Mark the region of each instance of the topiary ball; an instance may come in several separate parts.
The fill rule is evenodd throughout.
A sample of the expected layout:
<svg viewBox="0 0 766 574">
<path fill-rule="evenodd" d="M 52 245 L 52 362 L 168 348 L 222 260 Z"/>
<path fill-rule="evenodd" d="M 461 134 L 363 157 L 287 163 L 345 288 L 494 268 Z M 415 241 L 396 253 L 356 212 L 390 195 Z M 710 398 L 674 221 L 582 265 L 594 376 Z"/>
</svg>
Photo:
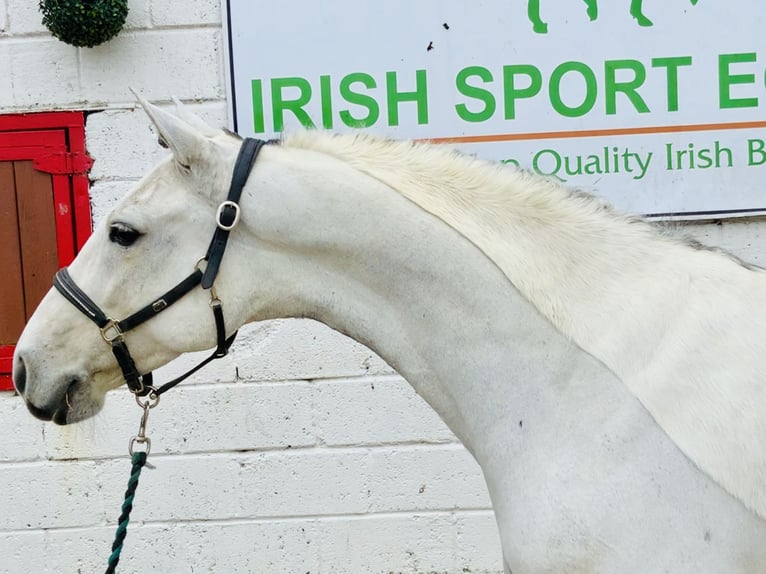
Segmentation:
<svg viewBox="0 0 766 574">
<path fill-rule="evenodd" d="M 66 43 L 80 47 L 92 47 L 100 44 L 116 36 L 124 25 L 128 11 L 127 0 L 40 0 L 39 8 L 43 16 L 43 23 L 55 37 Z"/>
</svg>

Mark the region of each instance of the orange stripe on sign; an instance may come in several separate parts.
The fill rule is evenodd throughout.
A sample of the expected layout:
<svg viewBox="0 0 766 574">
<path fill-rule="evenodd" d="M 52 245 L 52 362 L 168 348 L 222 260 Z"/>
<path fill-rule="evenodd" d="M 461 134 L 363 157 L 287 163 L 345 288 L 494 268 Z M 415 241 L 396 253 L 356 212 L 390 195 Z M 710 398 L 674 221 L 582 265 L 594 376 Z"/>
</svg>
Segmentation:
<svg viewBox="0 0 766 574">
<path fill-rule="evenodd" d="M 551 132 L 540 132 L 497 134 L 485 135 L 424 138 L 419 141 L 443 144 L 477 143 L 550 139 L 578 138 L 629 135 L 642 135 L 653 134 L 732 130 L 743 129 L 766 128 L 766 121 L 740 122 L 655 126 L 565 131 Z"/>
</svg>

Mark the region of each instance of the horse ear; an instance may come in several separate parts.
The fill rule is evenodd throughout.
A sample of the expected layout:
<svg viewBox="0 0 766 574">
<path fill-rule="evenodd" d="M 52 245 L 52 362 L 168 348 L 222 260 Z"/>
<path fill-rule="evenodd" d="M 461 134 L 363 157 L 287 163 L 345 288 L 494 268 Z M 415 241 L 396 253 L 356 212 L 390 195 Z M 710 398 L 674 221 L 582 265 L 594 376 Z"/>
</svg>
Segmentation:
<svg viewBox="0 0 766 574">
<path fill-rule="evenodd" d="M 182 103 L 177 97 L 173 96 L 172 99 L 176 106 L 176 115 L 181 119 L 196 129 L 205 136 L 212 137 L 218 135 L 219 131 L 209 125 Z"/>
<path fill-rule="evenodd" d="M 191 125 L 182 119 L 152 104 L 140 95 L 134 92 L 136 97 L 157 131 L 161 142 L 167 145 L 171 150 L 177 162 L 185 166 L 191 166 L 194 158 L 199 157 L 200 151 L 205 144 L 205 136 L 195 126 Z"/>
</svg>

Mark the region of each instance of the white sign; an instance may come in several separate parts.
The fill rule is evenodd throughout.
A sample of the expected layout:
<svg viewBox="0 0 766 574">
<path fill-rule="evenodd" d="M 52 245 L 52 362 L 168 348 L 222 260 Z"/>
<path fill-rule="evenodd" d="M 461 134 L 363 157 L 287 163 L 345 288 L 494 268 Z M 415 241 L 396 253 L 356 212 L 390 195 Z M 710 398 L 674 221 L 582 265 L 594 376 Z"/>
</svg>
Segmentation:
<svg viewBox="0 0 766 574">
<path fill-rule="evenodd" d="M 622 210 L 653 215 L 696 217 L 766 212 L 766 3 L 761 0 L 621 0 L 486 0 L 479 2 L 448 0 L 327 1 L 305 0 L 227 0 L 225 13 L 228 26 L 229 97 L 234 129 L 243 136 L 267 137 L 305 125 L 337 131 L 365 129 L 388 137 L 426 139 L 454 145 L 485 158 L 518 164 L 605 197 Z"/>
</svg>

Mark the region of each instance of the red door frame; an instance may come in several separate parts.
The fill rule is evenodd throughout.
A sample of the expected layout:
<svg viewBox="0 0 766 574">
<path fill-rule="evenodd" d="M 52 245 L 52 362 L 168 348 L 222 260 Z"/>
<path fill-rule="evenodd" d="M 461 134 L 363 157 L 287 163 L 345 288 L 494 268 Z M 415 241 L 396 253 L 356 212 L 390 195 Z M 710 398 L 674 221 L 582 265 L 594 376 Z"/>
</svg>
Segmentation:
<svg viewBox="0 0 766 574">
<path fill-rule="evenodd" d="M 8 115 L 0 115 L 0 161 L 33 160 L 36 169 L 51 173 L 56 217 L 56 234 L 58 249 L 59 265 L 63 267 L 69 264 L 91 233 L 91 221 L 89 187 L 87 172 L 93 161 L 86 155 L 84 117 L 82 112 L 67 111 Z M 14 346 L 0 346 L 0 390 L 12 390 L 11 371 Z"/>
</svg>

